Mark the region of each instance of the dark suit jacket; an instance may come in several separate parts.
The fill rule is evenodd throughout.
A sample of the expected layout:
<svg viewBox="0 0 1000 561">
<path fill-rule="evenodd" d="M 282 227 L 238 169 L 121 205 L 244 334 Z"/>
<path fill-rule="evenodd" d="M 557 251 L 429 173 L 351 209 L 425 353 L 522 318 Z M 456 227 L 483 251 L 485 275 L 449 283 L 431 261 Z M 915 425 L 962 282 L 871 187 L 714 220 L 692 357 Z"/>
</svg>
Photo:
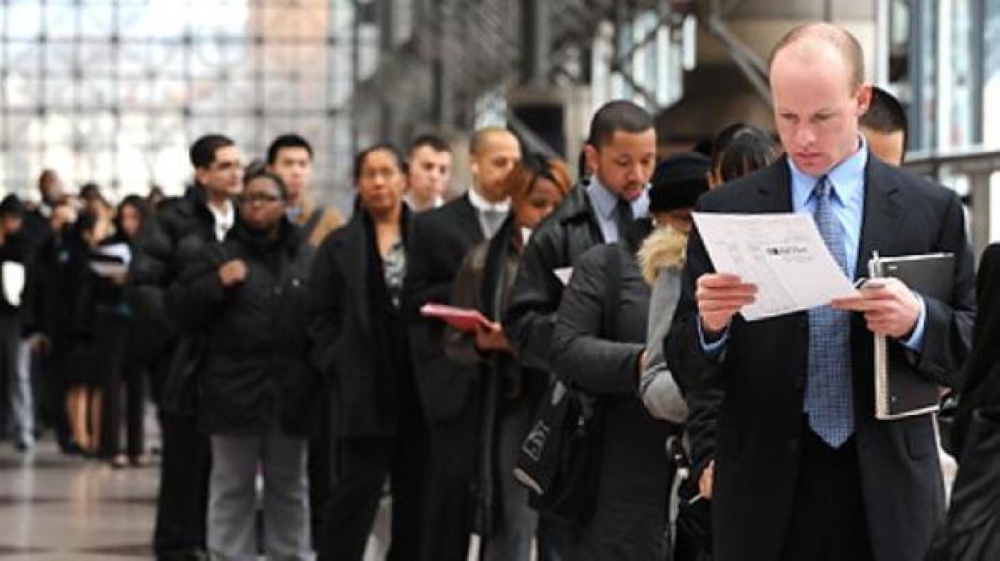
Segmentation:
<svg viewBox="0 0 1000 561">
<path fill-rule="evenodd" d="M 961 459 L 965 451 L 965 440 L 973 412 L 978 408 L 1000 406 L 1000 346 L 997 342 L 1000 338 L 1000 243 L 993 243 L 985 249 L 980 259 L 977 280 L 977 303 L 978 313 L 975 324 L 973 346 L 964 369 L 962 392 L 951 435 L 954 457 Z"/>
<path fill-rule="evenodd" d="M 408 246 L 407 271 L 403 298 L 405 315 L 410 319 L 410 337 L 417 385 L 425 411 L 431 424 L 453 420 L 463 414 L 478 380 L 475 366 L 456 363 L 445 356 L 443 348 L 444 322 L 419 317 L 419 307 L 428 302 L 449 303 L 453 281 L 466 253 L 485 239 L 475 210 L 466 194 L 436 209 L 415 216 Z"/>
<path fill-rule="evenodd" d="M 804 311 L 748 324 L 739 315 L 732 321 L 718 379 L 724 393 L 718 420 L 713 508 L 716 559 L 720 561 L 777 559 L 783 544 L 797 476 L 808 349 L 808 317 Z M 948 303 L 926 297 L 926 324 L 922 353 L 910 364 L 914 373 L 952 387 L 968 351 L 975 304 L 973 262 L 966 235 L 961 204 L 954 192 L 905 171 L 892 168 L 869 156 L 867 168 L 864 211 L 857 270 L 864 273 L 873 250 L 885 256 L 941 252 L 955 252 L 954 293 Z M 873 339 L 860 314 L 853 315 L 851 328 L 855 429 L 861 480 L 873 548 L 877 561 L 922 560 L 943 507 L 943 491 L 931 416 L 924 416 L 889 422 L 874 419 Z M 698 318 L 694 295 L 695 279 L 713 269 L 697 231 L 690 238 L 682 296 L 667 345 L 670 368 L 680 377 L 706 372 L 712 360 L 702 351 L 696 326 Z M 786 158 L 775 164 L 702 196 L 696 209 L 703 212 L 759 213 L 792 211 L 790 175 Z M 696 388 L 699 382 L 688 380 L 685 387 Z"/>
</svg>

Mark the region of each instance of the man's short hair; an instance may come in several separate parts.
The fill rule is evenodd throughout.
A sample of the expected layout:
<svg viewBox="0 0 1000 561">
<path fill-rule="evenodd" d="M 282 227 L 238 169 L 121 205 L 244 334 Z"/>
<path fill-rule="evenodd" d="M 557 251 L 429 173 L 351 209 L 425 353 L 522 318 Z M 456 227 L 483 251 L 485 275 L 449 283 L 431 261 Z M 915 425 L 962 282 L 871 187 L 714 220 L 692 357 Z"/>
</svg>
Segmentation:
<svg viewBox="0 0 1000 561">
<path fill-rule="evenodd" d="M 268 165 L 275 165 L 280 150 L 288 148 L 301 148 L 306 150 L 311 161 L 313 157 L 313 149 L 307 140 L 299 134 L 293 133 L 288 133 L 279 136 L 273 140 L 267 151 L 266 161 Z"/>
<path fill-rule="evenodd" d="M 488 138 L 493 135 L 502 134 L 507 134 L 513 136 L 520 145 L 520 140 L 514 132 L 507 128 L 496 126 L 489 126 L 478 129 L 474 131 L 471 137 L 469 147 L 469 153 L 473 155 L 480 154 Z"/>
<path fill-rule="evenodd" d="M 774 60 L 778 53 L 790 46 L 808 38 L 814 38 L 819 39 L 835 47 L 848 65 L 851 75 L 851 90 L 856 91 L 864 82 L 865 73 L 862 47 L 856 38 L 844 28 L 828 23 L 810 23 L 797 26 L 784 35 L 775 46 L 771 53 L 768 65 L 769 70 L 773 65 Z"/>
<path fill-rule="evenodd" d="M 642 133 L 653 128 L 654 124 L 652 117 L 648 112 L 633 102 L 625 100 L 615 100 L 607 103 L 599 108 L 592 119 L 587 143 L 596 148 L 600 148 L 609 143 L 614 133 L 619 131 L 634 134 Z"/>
<path fill-rule="evenodd" d="M 412 140 L 407 149 L 407 157 L 412 158 L 413 153 L 418 149 L 425 146 L 430 148 L 436 152 L 451 152 L 451 147 L 442 137 L 432 134 L 422 134 Z"/>
<path fill-rule="evenodd" d="M 880 133 L 889 134 L 902 131 L 905 139 L 908 133 L 908 120 L 905 110 L 900 102 L 891 94 L 879 87 L 873 85 L 871 99 L 869 107 L 865 114 L 860 119 L 861 126 Z"/>
<path fill-rule="evenodd" d="M 197 139 L 191 147 L 189 153 L 191 164 L 196 168 L 208 168 L 215 160 L 215 154 L 219 149 L 235 145 L 234 141 L 228 137 L 220 134 L 208 134 Z"/>
<path fill-rule="evenodd" d="M 46 168 L 40 173 L 38 180 L 38 185 L 40 189 L 46 186 L 50 183 L 58 179 L 58 175 L 56 171 L 50 168 Z"/>
</svg>

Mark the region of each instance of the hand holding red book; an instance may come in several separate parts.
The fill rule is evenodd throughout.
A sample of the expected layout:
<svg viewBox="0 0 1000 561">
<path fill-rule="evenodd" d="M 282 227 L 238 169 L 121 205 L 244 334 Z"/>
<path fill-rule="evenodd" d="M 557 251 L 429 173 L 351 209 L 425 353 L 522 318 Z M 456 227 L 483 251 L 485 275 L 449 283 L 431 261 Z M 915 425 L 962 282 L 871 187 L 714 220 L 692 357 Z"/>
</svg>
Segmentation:
<svg viewBox="0 0 1000 561">
<path fill-rule="evenodd" d="M 433 303 L 428 303 L 420 308 L 420 314 L 425 317 L 430 317 L 440 319 L 456 329 L 465 332 L 475 332 L 478 326 L 487 327 L 490 325 L 490 321 L 477 310 Z"/>
</svg>

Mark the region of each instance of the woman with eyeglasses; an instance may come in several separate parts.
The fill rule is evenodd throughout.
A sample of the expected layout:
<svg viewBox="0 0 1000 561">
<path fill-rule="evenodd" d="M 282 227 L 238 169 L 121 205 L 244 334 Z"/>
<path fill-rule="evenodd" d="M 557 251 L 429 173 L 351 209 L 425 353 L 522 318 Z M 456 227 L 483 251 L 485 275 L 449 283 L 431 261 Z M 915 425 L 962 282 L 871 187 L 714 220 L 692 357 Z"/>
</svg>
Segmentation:
<svg viewBox="0 0 1000 561">
<path fill-rule="evenodd" d="M 315 364 L 330 387 L 331 430 L 337 473 L 330 490 L 319 540 L 319 559 L 361 560 L 388 475 L 392 497 L 391 544 L 388 559 L 413 559 L 419 550 L 423 455 L 427 446 L 423 416 L 413 376 L 409 341 L 400 310 L 400 299 L 407 263 L 405 250 L 410 212 L 403 201 L 406 177 L 403 155 L 391 144 L 379 144 L 361 151 L 355 158 L 354 179 L 358 197 L 354 215 L 348 225 L 330 234 L 320 247 L 310 285 L 312 300 L 310 326 Z"/>
<path fill-rule="evenodd" d="M 182 328 L 203 333 L 205 353 L 197 373 L 201 389 L 200 420 L 211 437 L 212 467 L 209 486 L 208 549 L 213 559 L 257 559 L 255 517 L 257 501 L 255 479 L 259 471 L 263 476 L 264 545 L 267 559 L 311 559 L 306 470 L 306 438 L 314 425 L 310 397 L 318 394 L 317 379 L 309 363 L 305 322 L 307 302 L 306 285 L 313 255 L 311 248 L 300 242 L 298 229 L 286 219 L 287 188 L 279 177 L 266 171 L 248 175 L 238 202 L 238 221 L 223 243 L 211 246 L 185 271 L 169 293 L 170 306 Z"/>
</svg>

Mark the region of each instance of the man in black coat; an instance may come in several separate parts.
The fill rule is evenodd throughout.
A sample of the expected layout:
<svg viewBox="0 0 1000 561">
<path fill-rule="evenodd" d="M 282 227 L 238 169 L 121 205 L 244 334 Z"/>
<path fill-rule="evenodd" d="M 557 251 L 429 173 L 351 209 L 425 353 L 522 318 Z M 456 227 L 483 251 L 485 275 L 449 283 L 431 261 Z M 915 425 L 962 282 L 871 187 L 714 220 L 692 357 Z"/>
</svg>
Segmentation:
<svg viewBox="0 0 1000 561">
<path fill-rule="evenodd" d="M 162 462 L 156 527 L 154 535 L 154 551 L 158 559 L 199 559 L 204 554 L 209 460 L 208 438 L 199 432 L 196 419 L 192 414 L 176 411 L 164 404 L 162 390 L 167 370 L 181 337 L 192 334 L 179 333 L 165 306 L 166 291 L 185 265 L 207 245 L 221 242 L 235 222 L 235 209 L 232 200 L 242 187 L 242 169 L 238 150 L 232 140 L 224 136 L 212 134 L 201 137 L 191 147 L 190 158 L 195 170 L 195 183 L 182 198 L 165 202 L 139 234 L 129 274 L 129 298 L 136 315 L 137 338 L 145 359 L 159 375 L 154 377 L 154 395 L 158 400 L 162 439 Z"/>
<path fill-rule="evenodd" d="M 584 149 L 587 166 L 593 173 L 588 182 L 579 184 L 533 234 L 525 250 L 503 324 L 506 332 L 522 363 L 533 368 L 551 371 L 548 357 L 555 318 L 565 284 L 577 258 L 593 245 L 618 241 L 623 223 L 646 215 L 648 206 L 647 186 L 655 165 L 656 136 L 651 116 L 643 109 L 629 101 L 612 101 L 601 107 L 592 120 L 588 142 Z"/>
<path fill-rule="evenodd" d="M 720 369 L 711 379 L 724 393 L 718 420 L 713 495 L 714 554 L 717 560 L 840 560 L 916 561 L 923 558 L 944 505 L 932 416 L 922 415 L 888 422 L 874 417 L 873 333 L 884 335 L 909 358 L 909 373 L 951 387 L 968 350 L 974 304 L 973 265 L 958 197 L 953 192 L 873 158 L 859 132 L 858 120 L 867 107 L 871 88 L 863 83 L 862 54 L 857 41 L 841 27 L 812 23 L 793 30 L 780 41 L 772 57 L 770 77 L 779 134 L 787 156 L 771 166 L 709 192 L 699 200 L 697 211 L 731 213 L 814 212 L 821 232 L 829 232 L 827 246 L 850 278 L 864 274 L 873 250 L 885 256 L 951 252 L 955 257 L 953 297 L 946 302 L 919 295 L 894 278 L 827 306 L 750 323 L 735 315 L 753 300 L 757 289 L 726 271 L 715 272 L 697 231 L 690 239 L 681 300 L 667 344 L 669 366 L 687 388 L 699 388 L 705 380 L 682 380 Z"/>
<path fill-rule="evenodd" d="M 579 184 L 533 234 L 524 252 L 503 322 L 504 330 L 521 364 L 549 373 L 557 370 L 550 360 L 552 337 L 563 292 L 578 258 L 594 245 L 617 242 L 633 218 L 646 216 L 648 207 L 647 187 L 655 166 L 656 136 L 651 116 L 643 109 L 629 101 L 612 101 L 601 107 L 592 119 L 588 141 L 584 149 L 587 165 L 592 174 L 588 182 Z M 570 556 L 574 550 L 574 528 L 558 528 L 543 516 L 539 541 L 544 555 L 555 554 Z"/>
<path fill-rule="evenodd" d="M 475 132 L 470 142 L 470 163 L 473 174 L 473 186 L 467 193 L 437 209 L 417 215 L 414 219 L 408 249 L 407 271 L 403 299 L 405 312 L 412 320 L 410 334 L 418 390 L 430 428 L 431 440 L 428 487 L 425 502 L 424 559 L 440 561 L 466 559 L 472 519 L 471 483 L 474 477 L 478 410 L 475 404 L 476 368 L 452 362 L 444 354 L 442 342 L 444 322 L 419 318 L 419 308 L 428 302 L 448 303 L 454 278 L 466 253 L 496 232 L 508 214 L 509 200 L 502 181 L 522 156 L 518 139 L 509 131 L 499 128 L 486 128 Z"/>
</svg>

